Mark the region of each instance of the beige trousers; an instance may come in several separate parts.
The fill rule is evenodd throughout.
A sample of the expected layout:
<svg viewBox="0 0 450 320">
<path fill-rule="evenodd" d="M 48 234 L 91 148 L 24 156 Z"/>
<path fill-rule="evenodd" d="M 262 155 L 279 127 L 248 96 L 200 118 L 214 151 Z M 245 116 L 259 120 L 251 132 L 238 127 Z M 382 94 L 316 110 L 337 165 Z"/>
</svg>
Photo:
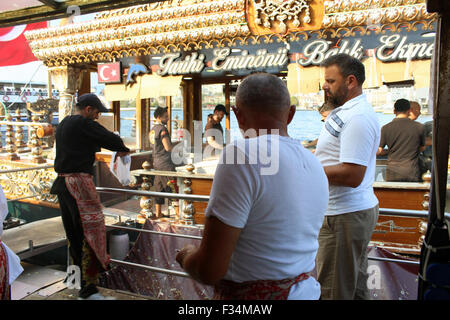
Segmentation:
<svg viewBox="0 0 450 320">
<path fill-rule="evenodd" d="M 369 299 L 369 293 L 367 285 L 368 273 L 367 248 L 378 219 L 378 213 L 379 209 L 378 205 L 373 208 L 365 210 L 332 216 L 325 216 L 324 222 L 319 235 L 319 248 L 316 259 L 318 280 L 321 285 L 321 299 L 326 300 L 350 300 Z"/>
</svg>

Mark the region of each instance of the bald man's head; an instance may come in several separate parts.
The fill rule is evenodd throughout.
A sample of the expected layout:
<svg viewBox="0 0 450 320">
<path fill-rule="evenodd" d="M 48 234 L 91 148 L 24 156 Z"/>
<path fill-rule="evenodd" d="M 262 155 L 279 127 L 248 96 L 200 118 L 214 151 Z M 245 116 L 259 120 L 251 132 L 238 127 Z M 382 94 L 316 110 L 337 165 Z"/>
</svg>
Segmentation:
<svg viewBox="0 0 450 320">
<path fill-rule="evenodd" d="M 236 93 L 236 104 L 238 108 L 247 110 L 252 112 L 257 111 L 263 113 L 271 114 L 280 112 L 282 113 L 287 110 L 289 110 L 290 104 L 290 96 L 287 88 L 283 81 L 276 76 L 266 73 L 257 73 L 246 77 L 239 86 Z"/>
<path fill-rule="evenodd" d="M 421 112 L 421 107 L 419 103 L 415 101 L 410 101 L 410 109 L 409 118 L 413 120 L 415 120 L 420 116 Z"/>
</svg>

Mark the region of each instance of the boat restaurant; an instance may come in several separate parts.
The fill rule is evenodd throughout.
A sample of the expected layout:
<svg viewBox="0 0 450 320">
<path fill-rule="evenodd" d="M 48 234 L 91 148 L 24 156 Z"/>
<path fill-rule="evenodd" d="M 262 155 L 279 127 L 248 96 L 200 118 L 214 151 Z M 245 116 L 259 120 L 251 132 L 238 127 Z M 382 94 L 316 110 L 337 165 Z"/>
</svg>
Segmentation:
<svg viewBox="0 0 450 320">
<path fill-rule="evenodd" d="M 227 112 L 234 103 L 234 95 L 240 80 L 251 73 L 262 71 L 278 75 L 286 82 L 291 95 L 291 101 L 301 110 L 316 110 L 323 102 L 323 72 L 320 67 L 322 61 L 333 54 L 347 53 L 361 60 L 367 69 L 364 91 L 377 112 L 392 112 L 393 102 L 401 97 L 419 102 L 426 114 L 428 103 L 431 59 L 433 54 L 436 14 L 427 13 L 424 0 L 377 0 L 297 1 L 295 6 L 282 1 L 227 0 L 223 1 L 191 1 L 185 0 L 153 3 L 98 13 L 93 20 L 32 31 L 25 33 L 35 56 L 48 66 L 52 84 L 60 91 L 59 120 L 71 112 L 75 95 L 95 91 L 94 85 L 99 86 L 106 102 L 110 105 L 111 114 L 102 115 L 100 121 L 111 130 L 119 132 L 128 146 L 136 153 L 131 167 L 139 185 L 150 175 L 164 174 L 151 169 L 151 156 L 149 135 L 152 125 L 151 119 L 155 106 L 168 107 L 171 137 L 175 140 L 181 139 L 184 132 L 194 133 L 196 121 L 204 127 L 206 114 L 218 103 L 225 105 Z M 429 183 L 398 183 L 377 181 L 375 187 L 382 208 L 422 210 L 429 190 Z M 209 195 L 217 159 L 196 159 L 189 161 L 188 166 L 193 166 L 193 175 L 183 167 L 176 173 L 181 191 L 187 182 L 191 193 Z M 194 223 L 203 223 L 206 204 L 195 202 L 184 210 L 193 213 Z M 110 152 L 99 152 L 97 157 L 106 173 L 110 158 Z M 232 124 L 230 113 L 225 119 L 226 138 L 229 142 Z M 417 253 L 420 235 L 418 230 L 410 244 Z M 420 229 L 415 219 L 414 228 Z"/>
<path fill-rule="evenodd" d="M 361 60 L 367 70 L 363 90 L 376 112 L 392 115 L 393 103 L 400 98 L 417 101 L 422 106 L 422 115 L 430 114 L 430 78 L 437 23 L 437 13 L 427 13 L 425 0 L 304 0 L 293 1 L 271 0 L 172 0 L 100 12 L 91 20 L 29 31 L 25 35 L 35 56 L 47 66 L 49 71 L 49 84 L 59 91 L 58 120 L 73 113 L 76 97 L 89 92 L 97 92 L 111 111 L 100 116 L 99 122 L 112 131 L 118 132 L 132 152 L 131 162 L 132 183 L 127 187 L 122 186 L 112 175 L 109 168 L 112 153 L 105 150 L 97 153 L 96 186 L 101 187 L 152 190 L 152 180 L 156 175 L 176 177 L 177 181 L 172 190 L 184 194 L 209 195 L 218 158 L 196 157 L 194 140 L 204 138 L 195 136 L 196 130 L 204 128 L 208 116 L 217 104 L 223 104 L 228 113 L 224 119 L 225 141 L 239 138 L 239 129 L 230 108 L 235 105 L 235 92 L 241 80 L 248 75 L 257 72 L 267 72 L 278 76 L 287 84 L 293 106 L 318 116 L 317 109 L 324 103 L 322 62 L 333 54 L 346 53 Z M 426 228 L 426 219 L 381 215 L 371 242 L 378 247 L 398 254 L 419 255 Z M 194 138 L 183 143 L 189 151 L 185 164 L 172 173 L 152 169 L 152 153 L 149 138 L 156 106 L 167 107 L 169 112 L 168 128 L 173 140 L 183 140 L 189 132 Z M 427 210 L 431 180 L 425 175 L 421 183 L 385 182 L 382 177 L 385 160 L 378 158 L 375 190 L 381 208 Z M 147 228 L 169 232 L 173 229 L 200 226 L 204 223 L 206 202 L 186 199 L 171 204 L 179 207 L 179 214 L 172 218 L 138 221 Z M 105 214 L 133 206 L 144 216 L 152 218 L 153 199 L 144 195 L 138 200 L 125 194 L 100 193 L 102 203 L 116 209 L 105 208 Z M 55 198 L 23 201 L 42 206 L 56 207 Z M 0 180 L 6 195 L 17 197 L 10 181 Z M 119 274 L 103 279 L 105 285 L 121 282 Z M 21 196 L 33 194 L 25 183 Z M 43 178 L 48 188 L 52 176 L 48 172 Z M 169 226 L 157 226 L 158 222 L 175 222 Z M 52 151 L 49 145 L 47 162 L 51 163 Z M 199 290 L 194 284 L 190 290 L 198 294 Z M 191 235 L 201 235 L 201 231 L 191 231 Z M 157 286 L 165 286 L 161 280 Z M 303 136 L 311 140 L 316 137 Z"/>
</svg>

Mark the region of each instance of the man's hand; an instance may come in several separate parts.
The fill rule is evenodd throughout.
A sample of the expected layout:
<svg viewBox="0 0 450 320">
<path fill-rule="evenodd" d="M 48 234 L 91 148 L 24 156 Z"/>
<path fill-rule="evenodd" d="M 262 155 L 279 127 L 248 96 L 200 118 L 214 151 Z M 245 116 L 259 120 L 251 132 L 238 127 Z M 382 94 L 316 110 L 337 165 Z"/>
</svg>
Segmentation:
<svg viewBox="0 0 450 320">
<path fill-rule="evenodd" d="M 183 269 L 183 263 L 186 256 L 196 249 L 196 247 L 192 245 L 186 245 L 184 248 L 179 251 L 176 257 L 176 260 L 180 265 Z"/>
<path fill-rule="evenodd" d="M 122 157 L 127 155 L 131 153 L 129 152 L 116 152 L 114 160 L 114 163 L 117 159 L 117 157 Z"/>
<path fill-rule="evenodd" d="M 227 271 L 230 260 L 241 231 L 241 229 L 229 226 L 213 216 L 206 218 L 204 231 L 202 240 L 198 248 L 189 245 L 182 249 L 177 255 L 176 260 L 189 275 L 194 279 L 204 284 L 213 285 L 223 278 Z"/>
</svg>

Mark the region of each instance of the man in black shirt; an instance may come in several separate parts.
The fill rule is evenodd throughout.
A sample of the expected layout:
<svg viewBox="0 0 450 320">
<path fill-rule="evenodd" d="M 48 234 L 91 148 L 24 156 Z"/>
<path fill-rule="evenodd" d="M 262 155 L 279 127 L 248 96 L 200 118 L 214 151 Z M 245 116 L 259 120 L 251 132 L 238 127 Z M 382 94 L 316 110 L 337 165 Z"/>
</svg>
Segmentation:
<svg viewBox="0 0 450 320">
<path fill-rule="evenodd" d="M 171 157 L 171 152 L 174 146 L 179 143 L 172 144 L 169 132 L 166 126 L 169 118 L 167 108 L 157 107 L 154 113 L 154 118 L 156 119 L 157 123 L 152 129 L 149 135 L 149 140 L 153 147 L 153 167 L 155 170 L 168 171 L 175 171 L 175 166 Z M 155 192 L 171 192 L 171 188 L 167 185 L 173 178 L 165 176 L 155 176 L 154 183 Z M 161 205 L 165 202 L 164 198 L 155 198 L 155 215 L 157 218 L 161 216 Z M 175 207 L 176 210 L 179 207 Z"/>
<path fill-rule="evenodd" d="M 394 111 L 396 118 L 391 122 L 382 127 L 380 143 L 377 155 L 388 154 L 388 159 L 386 169 L 386 181 L 405 182 L 420 182 L 421 180 L 419 165 L 419 153 L 425 149 L 425 130 L 422 124 L 408 118 L 410 110 L 410 104 L 408 100 L 404 99 L 398 99 L 394 105 Z M 382 150 L 387 144 L 388 150 Z"/>
<path fill-rule="evenodd" d="M 207 143 L 207 149 L 205 150 L 205 154 L 218 155 L 224 146 L 223 129 L 220 123 L 224 117 L 224 116 L 228 114 L 224 105 L 218 104 L 214 110 L 214 114 L 210 117 L 208 117 L 208 121 L 205 127 L 205 132 L 204 136 L 206 137 Z"/>
<path fill-rule="evenodd" d="M 81 269 L 81 289 L 78 297 L 82 299 L 96 300 L 106 298 L 99 294 L 96 286 L 99 272 L 107 267 L 109 263 L 109 257 L 106 252 L 106 235 L 102 207 L 96 192 L 92 176 L 96 152 L 103 148 L 118 152 L 116 156 L 124 156 L 130 152 L 119 136 L 109 131 L 97 122 L 100 112 L 108 112 L 95 94 L 85 94 L 80 96 L 76 105 L 77 110 L 76 114 L 65 117 L 59 124 L 56 131 L 56 155 L 54 163 L 55 171 L 59 174 L 51 187 L 51 193 L 58 196 L 63 223 L 69 243 L 70 254 L 74 263 Z"/>
</svg>

